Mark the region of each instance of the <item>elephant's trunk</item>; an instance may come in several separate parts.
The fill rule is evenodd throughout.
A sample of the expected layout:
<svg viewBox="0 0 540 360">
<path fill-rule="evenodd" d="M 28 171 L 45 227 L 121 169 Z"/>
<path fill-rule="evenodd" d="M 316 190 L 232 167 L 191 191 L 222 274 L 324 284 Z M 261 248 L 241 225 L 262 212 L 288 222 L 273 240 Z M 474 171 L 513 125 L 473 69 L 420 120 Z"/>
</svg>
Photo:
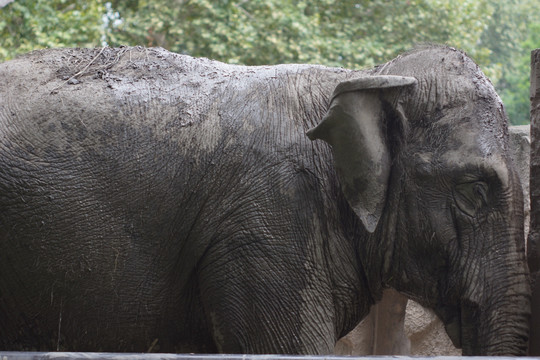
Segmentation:
<svg viewBox="0 0 540 360">
<path fill-rule="evenodd" d="M 488 289 L 482 302 L 480 303 L 462 300 L 460 318 L 461 325 L 461 339 L 463 355 L 508 356 L 526 355 L 527 350 L 530 310 L 530 295 L 526 273 L 522 272 L 514 275 L 506 275 L 504 279 L 486 281 L 485 286 L 492 285 L 492 289 Z"/>
<path fill-rule="evenodd" d="M 524 298 L 515 298 L 515 304 L 504 305 L 504 309 L 492 312 L 488 315 L 493 318 L 481 325 L 482 319 L 477 323 L 474 319 L 478 317 L 481 319 L 485 315 L 480 312 L 476 306 L 463 305 L 461 313 L 463 353 L 465 355 L 504 356 L 512 356 L 525 355 L 527 350 L 528 332 L 528 323 L 529 311 L 524 309 L 528 307 L 528 299 Z"/>
<path fill-rule="evenodd" d="M 461 336 L 463 355 L 501 356 L 518 356 L 527 354 L 530 311 L 530 293 L 529 274 L 525 257 L 525 242 L 522 217 L 523 201 L 519 186 L 515 186 L 514 191 L 508 198 L 505 208 L 509 211 L 502 214 L 493 214 L 486 218 L 486 222 L 478 227 L 474 226 L 462 239 L 466 243 L 474 243 L 475 247 L 468 248 L 467 254 L 477 254 L 462 260 L 461 265 L 464 270 L 461 284 L 465 287 L 461 293 L 460 307 Z M 514 173 L 512 181 L 519 185 L 519 181 Z"/>
</svg>

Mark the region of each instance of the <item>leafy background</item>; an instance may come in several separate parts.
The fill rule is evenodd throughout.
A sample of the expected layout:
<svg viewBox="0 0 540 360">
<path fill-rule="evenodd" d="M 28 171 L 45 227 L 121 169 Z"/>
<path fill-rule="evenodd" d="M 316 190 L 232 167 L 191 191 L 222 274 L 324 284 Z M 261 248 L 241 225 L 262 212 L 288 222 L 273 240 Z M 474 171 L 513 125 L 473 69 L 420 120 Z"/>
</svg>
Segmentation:
<svg viewBox="0 0 540 360">
<path fill-rule="evenodd" d="M 495 85 L 505 104 L 512 123 L 523 124 L 529 122 L 529 95 L 530 51 L 540 47 L 540 1 L 536 0 L 321 0 L 123 0 L 0 0 L 0 55 L 0 61 L 11 59 L 18 54 L 45 47 L 85 47 L 131 45 L 160 46 L 175 52 L 241 64 L 314 63 L 352 68 L 365 68 L 384 62 L 419 43 L 432 42 L 443 43 L 465 50 L 481 67 Z"/>
</svg>

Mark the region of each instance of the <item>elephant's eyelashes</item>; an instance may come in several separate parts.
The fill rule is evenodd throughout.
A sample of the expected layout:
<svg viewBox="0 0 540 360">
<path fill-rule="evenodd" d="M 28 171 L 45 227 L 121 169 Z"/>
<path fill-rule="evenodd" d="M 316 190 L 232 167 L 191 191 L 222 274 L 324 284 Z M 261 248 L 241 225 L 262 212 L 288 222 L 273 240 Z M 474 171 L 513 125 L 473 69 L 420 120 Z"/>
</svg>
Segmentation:
<svg viewBox="0 0 540 360">
<path fill-rule="evenodd" d="M 477 211 L 483 207 L 488 205 L 488 184 L 482 181 L 478 181 L 474 182 L 469 182 L 456 185 L 455 189 L 453 193 L 456 204 L 462 212 L 472 217 L 476 215 Z"/>
<path fill-rule="evenodd" d="M 473 187 L 475 195 L 481 199 L 484 206 L 487 206 L 488 204 L 487 190 L 488 190 L 487 184 L 483 182 L 476 182 Z"/>
</svg>

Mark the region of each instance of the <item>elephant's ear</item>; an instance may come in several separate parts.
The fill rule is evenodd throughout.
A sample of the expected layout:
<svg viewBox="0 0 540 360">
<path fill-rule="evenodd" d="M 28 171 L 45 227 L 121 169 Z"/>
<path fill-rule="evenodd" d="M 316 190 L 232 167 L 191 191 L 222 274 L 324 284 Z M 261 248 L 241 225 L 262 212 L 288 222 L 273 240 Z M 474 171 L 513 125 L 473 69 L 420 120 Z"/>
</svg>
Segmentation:
<svg viewBox="0 0 540 360">
<path fill-rule="evenodd" d="M 329 143 L 333 149 L 335 165 L 342 189 L 350 205 L 362 221 L 366 229 L 370 232 L 374 231 L 381 216 L 385 203 L 391 164 L 391 160 L 384 129 L 383 112 L 383 100 L 389 90 L 412 85 L 417 82 L 416 78 L 396 76 L 373 76 L 341 82 L 336 88 L 332 96 L 329 109 L 320 124 L 306 133 L 311 140 L 321 139 Z"/>
</svg>

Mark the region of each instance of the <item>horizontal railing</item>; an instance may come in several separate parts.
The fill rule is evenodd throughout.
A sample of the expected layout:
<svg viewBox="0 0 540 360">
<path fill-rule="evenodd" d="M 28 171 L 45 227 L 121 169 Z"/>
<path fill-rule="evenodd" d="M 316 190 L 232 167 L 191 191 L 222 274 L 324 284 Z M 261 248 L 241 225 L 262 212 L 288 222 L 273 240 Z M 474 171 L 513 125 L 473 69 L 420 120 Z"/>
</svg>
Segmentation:
<svg viewBox="0 0 540 360">
<path fill-rule="evenodd" d="M 489 357 L 471 357 L 449 356 L 422 357 L 394 356 L 302 356 L 280 355 L 230 355 L 224 354 L 220 355 L 184 354 L 141 353 L 136 354 L 120 353 L 92 353 L 70 352 L 0 352 L 0 360 L 101 360 L 202 360 L 350 360 L 357 359 L 390 360 L 421 360 L 425 359 L 436 360 L 453 360 L 464 359 L 468 360 L 481 359 L 489 359 Z M 514 360 L 517 358 L 507 357 L 496 357 L 497 360 Z M 540 358 L 523 357 L 519 359 L 535 359 L 540 360 Z"/>
</svg>

